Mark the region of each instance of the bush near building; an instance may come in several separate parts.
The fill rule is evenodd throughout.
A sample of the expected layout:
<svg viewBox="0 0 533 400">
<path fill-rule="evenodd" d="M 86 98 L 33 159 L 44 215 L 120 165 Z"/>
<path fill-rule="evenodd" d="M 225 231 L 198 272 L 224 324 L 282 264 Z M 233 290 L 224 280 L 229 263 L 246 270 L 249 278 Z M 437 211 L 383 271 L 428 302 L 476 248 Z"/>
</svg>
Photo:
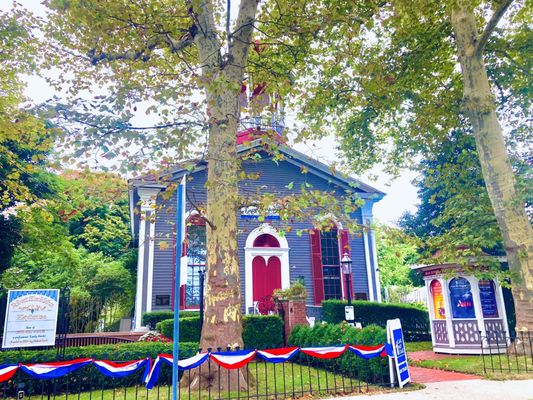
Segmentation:
<svg viewBox="0 0 533 400">
<path fill-rule="evenodd" d="M 173 343 L 151 342 L 133 342 L 108 345 L 77 347 L 69 347 L 65 349 L 64 360 L 70 360 L 89 357 L 99 360 L 122 361 L 129 361 L 149 357 L 155 360 L 160 353 L 172 354 L 173 348 Z M 96 388 L 112 388 L 117 386 L 118 379 L 107 377 L 102 374 L 92 364 L 72 373 L 61 379 L 65 384 L 67 378 L 70 387 L 80 391 L 84 391 Z M 58 354 L 56 349 L 38 351 L 32 350 L 8 351 L 0 352 L 0 364 L 27 363 L 52 362 L 58 360 Z M 29 393 L 40 393 L 42 382 L 22 372 L 17 373 L 17 384 Z M 198 352 L 198 343 L 188 343 L 180 342 L 179 347 L 179 360 L 191 357 Z M 140 371 L 129 376 L 120 379 L 120 387 L 133 386 L 137 384 L 142 385 L 141 379 L 144 371 Z M 159 383 L 172 383 L 172 368 L 162 368 Z"/>
<path fill-rule="evenodd" d="M 271 348 L 282 347 L 284 342 L 283 337 L 283 321 L 279 316 L 275 315 L 261 316 L 263 315 L 247 315 L 243 317 L 243 335 L 244 347 L 248 349 L 267 349 Z M 199 317 L 180 318 L 180 342 L 191 342 L 189 341 L 199 342 L 201 333 Z M 174 319 L 168 319 L 158 323 L 156 329 L 166 337 L 173 338 L 173 329 Z M 227 343 L 220 343 L 221 348 L 230 345 Z"/>
<path fill-rule="evenodd" d="M 429 319 L 427 310 L 419 306 L 400 304 L 381 303 L 365 301 L 353 301 L 355 320 L 363 325 L 363 327 L 373 324 L 385 328 L 388 320 L 399 318 L 401 322 L 404 335 L 407 341 L 420 341 L 431 340 L 430 333 Z M 344 308 L 347 304 L 347 301 L 335 300 L 326 300 L 322 302 L 323 314 L 323 320 L 328 323 L 338 323 L 345 320 L 345 313 Z"/>
<path fill-rule="evenodd" d="M 293 330 L 288 341 L 289 346 L 297 346 L 304 347 L 330 345 L 342 345 L 346 344 L 355 345 L 377 345 L 384 344 L 387 339 L 386 330 L 376 325 L 370 325 L 362 329 L 357 329 L 345 323 L 335 324 L 324 324 L 316 324 L 313 328 L 305 326 L 296 326 Z M 348 350 L 345 354 L 338 358 L 327 360 L 319 360 L 315 358 L 304 356 L 305 361 L 315 365 L 322 366 L 327 365 L 348 376 L 368 382 L 382 382 L 386 380 L 388 375 L 388 358 L 375 358 L 370 360 L 366 360 L 357 356 Z"/>
<path fill-rule="evenodd" d="M 165 320 L 174 318 L 174 311 L 153 311 L 151 312 L 147 312 L 143 314 L 142 319 L 142 325 L 150 328 L 151 329 L 156 329 L 156 325 L 160 322 Z M 199 311 L 179 311 L 180 318 L 199 317 Z"/>
</svg>

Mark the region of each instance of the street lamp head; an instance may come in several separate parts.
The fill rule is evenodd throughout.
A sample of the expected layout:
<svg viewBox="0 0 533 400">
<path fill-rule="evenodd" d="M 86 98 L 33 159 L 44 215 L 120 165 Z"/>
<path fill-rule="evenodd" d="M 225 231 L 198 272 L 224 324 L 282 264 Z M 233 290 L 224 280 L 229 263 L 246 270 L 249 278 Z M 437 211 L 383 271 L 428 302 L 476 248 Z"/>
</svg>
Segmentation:
<svg viewBox="0 0 533 400">
<path fill-rule="evenodd" d="M 345 274 L 350 274 L 351 272 L 351 267 L 352 261 L 348 253 L 349 252 L 345 252 L 341 260 L 341 264 L 342 272 Z"/>
</svg>

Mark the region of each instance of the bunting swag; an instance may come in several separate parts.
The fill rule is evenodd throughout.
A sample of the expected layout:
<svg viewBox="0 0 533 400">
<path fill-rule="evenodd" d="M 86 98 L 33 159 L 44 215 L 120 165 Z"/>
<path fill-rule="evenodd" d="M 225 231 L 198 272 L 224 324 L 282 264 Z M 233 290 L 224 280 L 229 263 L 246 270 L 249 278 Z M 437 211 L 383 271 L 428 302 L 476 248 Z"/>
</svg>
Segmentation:
<svg viewBox="0 0 533 400">
<path fill-rule="evenodd" d="M 69 361 L 64 361 L 44 363 L 21 365 L 20 369 L 36 379 L 48 379 L 59 378 L 89 364 L 93 361 L 91 358 L 82 358 Z"/>
<path fill-rule="evenodd" d="M 285 348 L 274 349 L 264 350 L 258 350 L 257 353 L 258 356 L 266 361 L 273 363 L 279 363 L 284 362 L 289 360 L 298 353 L 299 349 L 298 347 L 289 347 Z"/>
<path fill-rule="evenodd" d="M 19 367 L 18 365 L 4 365 L 0 366 L 0 382 L 3 382 L 9 380 L 17 371 Z"/>
<path fill-rule="evenodd" d="M 139 360 L 127 362 L 116 362 L 100 360 L 95 360 L 94 363 L 95 367 L 103 374 L 109 377 L 114 378 L 121 378 L 129 375 L 139 370 L 144 367 L 145 370 L 142 379 L 144 383 L 147 376 L 151 369 L 151 359 L 147 357 Z"/>
<path fill-rule="evenodd" d="M 372 346 L 357 345 L 359 346 L 349 346 L 349 348 L 353 353 L 362 358 L 367 359 L 371 359 L 379 356 L 384 357 L 388 355 L 392 357 L 392 348 L 388 343 L 384 345 Z"/>
<path fill-rule="evenodd" d="M 217 364 L 224 368 L 229 369 L 237 369 L 242 367 L 248 363 L 254 358 L 256 354 L 255 350 L 251 351 L 244 350 L 240 351 L 220 352 L 215 352 L 210 354 L 210 358 L 214 360 Z"/>
<path fill-rule="evenodd" d="M 173 359 L 172 355 L 166 354 L 160 354 L 156 359 L 153 366 L 151 370 L 147 375 L 144 380 L 146 384 L 147 389 L 152 389 L 155 385 L 158 379 L 160 371 L 161 365 L 166 364 L 172 366 L 173 364 Z M 196 355 L 187 359 L 178 361 L 178 370 L 186 370 L 195 368 L 199 366 L 205 362 L 209 356 L 209 353 L 200 353 Z"/>
<path fill-rule="evenodd" d="M 329 359 L 338 357 L 342 355 L 347 349 L 348 345 L 338 346 L 316 347 L 309 347 L 299 349 L 305 354 L 314 357 L 324 359 Z"/>
<path fill-rule="evenodd" d="M 180 371 L 192 369 L 200 366 L 209 358 L 225 369 L 237 369 L 244 366 L 254 359 L 256 355 L 261 359 L 273 363 L 282 363 L 290 360 L 300 351 L 309 356 L 324 359 L 331 359 L 339 357 L 348 350 L 360 357 L 367 359 L 378 357 L 393 356 L 391 344 L 386 343 L 378 346 L 352 345 L 317 347 L 291 347 L 262 350 L 248 350 L 200 353 L 187 359 L 179 360 L 177 366 Z M 173 356 L 168 354 L 159 354 L 152 366 L 150 357 L 138 360 L 123 362 L 117 362 L 102 360 L 95 360 L 91 358 L 82 358 L 68 361 L 28 364 L 10 364 L 0 365 L 0 382 L 6 381 L 13 377 L 19 369 L 37 379 L 48 379 L 59 378 L 90 364 L 94 364 L 100 373 L 113 378 L 119 378 L 127 376 L 144 368 L 143 381 L 148 389 L 153 388 L 157 382 L 162 364 L 173 366 Z"/>
</svg>

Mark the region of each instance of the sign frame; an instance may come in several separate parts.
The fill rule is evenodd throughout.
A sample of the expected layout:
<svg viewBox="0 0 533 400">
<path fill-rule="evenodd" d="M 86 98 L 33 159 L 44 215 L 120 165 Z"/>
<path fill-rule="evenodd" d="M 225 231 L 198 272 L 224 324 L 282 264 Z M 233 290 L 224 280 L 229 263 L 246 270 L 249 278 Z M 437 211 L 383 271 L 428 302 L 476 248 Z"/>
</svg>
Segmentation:
<svg viewBox="0 0 533 400">
<path fill-rule="evenodd" d="M 407 383 L 411 382 L 411 377 L 408 364 L 406 351 L 405 350 L 405 343 L 400 319 L 387 320 L 387 338 L 393 349 L 392 363 L 389 364 L 389 368 L 392 386 L 395 381 L 394 377 L 397 377 L 398 383 L 400 388 L 403 388 Z M 394 363 L 394 367 L 390 365 Z"/>
<path fill-rule="evenodd" d="M 60 289 L 10 289 L 8 292 L 2 344 L 2 348 L 21 348 L 36 347 L 55 346 L 56 342 L 60 297 Z M 23 337 L 21 341 L 13 343 L 9 343 L 13 336 L 10 332 L 23 332 L 27 337 Z M 14 324 L 34 320 L 34 324 L 29 324 L 23 329 L 17 328 Z M 23 298 L 27 296 L 39 296 L 42 298 L 26 299 Z M 14 307 L 21 303 L 18 310 Z M 44 330 L 42 321 L 46 322 Z M 22 304 L 25 299 L 27 304 Z"/>
</svg>

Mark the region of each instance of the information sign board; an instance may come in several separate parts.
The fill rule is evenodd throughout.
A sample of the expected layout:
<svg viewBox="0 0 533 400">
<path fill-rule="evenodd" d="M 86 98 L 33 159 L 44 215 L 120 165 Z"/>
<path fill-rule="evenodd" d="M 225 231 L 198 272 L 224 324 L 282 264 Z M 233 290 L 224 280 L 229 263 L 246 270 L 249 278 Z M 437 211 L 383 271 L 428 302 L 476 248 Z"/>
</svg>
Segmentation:
<svg viewBox="0 0 533 400">
<path fill-rule="evenodd" d="M 345 306 L 345 320 L 348 322 L 354 321 L 355 320 L 354 307 L 352 306 Z"/>
<path fill-rule="evenodd" d="M 2 347 L 7 348 L 24 347 L 51 346 L 55 345 L 56 332 L 59 300 L 59 289 L 50 289 L 46 290 L 9 290 L 6 311 L 6 315 Z"/>
<path fill-rule="evenodd" d="M 408 366 L 407 357 L 400 319 L 387 320 L 387 334 L 389 342 L 393 349 L 393 361 L 400 388 L 401 388 L 411 381 L 410 373 Z M 391 382 L 393 382 L 393 375 L 391 372 Z"/>
</svg>

